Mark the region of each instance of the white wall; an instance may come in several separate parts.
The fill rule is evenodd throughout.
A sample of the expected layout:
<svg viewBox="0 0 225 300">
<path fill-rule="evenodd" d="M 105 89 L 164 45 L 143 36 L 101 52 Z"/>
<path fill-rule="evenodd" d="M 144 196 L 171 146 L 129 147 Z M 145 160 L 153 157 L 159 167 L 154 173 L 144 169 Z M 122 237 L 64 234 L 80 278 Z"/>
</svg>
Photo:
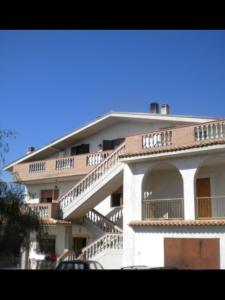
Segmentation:
<svg viewBox="0 0 225 300">
<path fill-rule="evenodd" d="M 98 211 L 100 213 L 105 216 L 109 213 L 110 213 L 113 208 L 111 206 L 111 195 L 109 196 L 97 205 L 94 209 Z"/>
<path fill-rule="evenodd" d="M 50 236 L 54 236 L 56 239 L 56 254 L 57 256 L 63 253 L 64 249 L 68 248 L 68 235 L 66 234 L 67 228 L 67 226 L 61 225 L 49 225 L 51 226 L 46 226 L 47 231 L 49 235 Z"/>
<path fill-rule="evenodd" d="M 143 184 L 144 199 L 158 199 L 179 198 L 183 198 L 183 181 L 181 175 L 178 170 L 154 170 L 148 174 L 144 177 Z"/>
<path fill-rule="evenodd" d="M 125 266 L 144 263 L 150 265 L 162 265 L 163 249 L 162 243 L 163 239 L 163 235 L 150 233 L 146 235 L 139 233 L 135 233 L 129 225 L 129 222 L 142 220 L 142 181 L 145 175 L 156 166 L 158 162 L 162 163 L 162 158 L 154 161 L 147 161 L 133 164 L 125 165 L 124 170 L 124 213 L 123 211 L 124 218 L 123 222 L 124 238 L 123 266 Z M 195 219 L 195 189 L 194 184 L 195 174 L 198 178 L 203 175 L 210 175 L 212 178 L 212 193 L 222 194 L 225 195 L 225 170 L 224 166 L 218 167 L 213 168 L 214 170 L 208 168 L 198 173 L 196 173 L 198 169 L 205 160 L 219 155 L 223 158 L 225 158 L 225 154 L 207 154 L 203 155 L 199 155 L 182 157 L 164 158 L 163 162 L 170 163 L 178 169 L 182 176 L 183 182 L 184 212 L 184 218 L 187 220 L 191 220 Z M 208 227 L 204 227 L 202 234 L 208 230 Z M 222 262 L 225 258 L 225 256 L 220 258 Z M 151 253 L 152 261 L 149 257 L 149 253 Z M 225 243 L 223 239 L 221 245 Z M 174 235 L 171 231 L 171 237 Z M 162 188 L 162 195 L 164 192 Z M 167 175 L 161 175 L 165 177 Z M 209 232 L 209 238 L 211 235 Z"/>
<path fill-rule="evenodd" d="M 147 228 L 137 229 L 137 228 L 133 231 L 134 245 L 134 265 L 146 265 L 152 267 L 164 266 L 164 238 L 220 238 L 220 268 L 225 269 L 225 258 L 224 254 L 225 248 L 225 228 L 221 227 L 208 226 L 200 227 L 193 226 L 195 227 L 178 228 L 174 227 Z"/>
<path fill-rule="evenodd" d="M 114 249 L 116 250 L 111 249 L 107 249 L 97 254 L 99 255 L 94 256 L 93 259 L 94 260 L 98 261 L 102 265 L 104 269 L 121 269 L 122 265 L 122 258 L 123 250 L 121 249 Z"/>
<path fill-rule="evenodd" d="M 100 143 L 101 145 L 103 140 L 110 140 L 118 138 L 122 138 L 127 136 L 150 131 L 155 130 L 161 128 L 175 126 L 175 122 L 164 121 L 160 121 L 156 122 L 152 121 L 146 122 L 138 122 L 132 121 L 134 122 L 118 122 L 118 123 L 103 130 L 98 132 L 98 133 L 80 141 L 69 147 L 65 149 L 65 155 L 70 155 L 71 153 L 70 152 L 71 146 L 76 146 L 82 144 L 89 144 L 90 146 L 90 152 L 96 152 L 99 150 L 98 146 Z M 58 153 L 48 158 L 55 158 L 57 154 L 57 156 L 62 155 Z"/>
<path fill-rule="evenodd" d="M 29 202 L 32 203 L 39 203 L 40 199 L 40 192 L 41 190 L 50 189 L 54 189 L 55 185 L 55 183 L 43 183 L 39 184 L 34 184 L 26 185 L 27 192 L 31 193 L 33 196 L 33 198 L 29 198 Z M 59 198 L 76 184 L 76 181 L 74 179 L 73 181 L 57 182 L 57 184 L 59 191 Z M 28 200 L 27 196 L 25 200 Z"/>
</svg>

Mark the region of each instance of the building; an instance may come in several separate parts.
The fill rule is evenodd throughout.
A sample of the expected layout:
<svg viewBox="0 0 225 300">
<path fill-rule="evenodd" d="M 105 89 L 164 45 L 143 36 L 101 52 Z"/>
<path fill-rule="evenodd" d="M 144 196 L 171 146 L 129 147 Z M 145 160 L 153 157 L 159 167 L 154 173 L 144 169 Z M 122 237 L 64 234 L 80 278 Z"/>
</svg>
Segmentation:
<svg viewBox="0 0 225 300">
<path fill-rule="evenodd" d="M 4 170 L 11 171 L 15 182 L 23 182 L 26 187 L 26 202 L 41 215 L 49 234 L 48 238 L 42 240 L 40 246 L 41 252 L 55 252 L 58 258 L 67 259 L 72 256 L 99 261 L 106 268 L 119 268 L 131 265 L 166 266 L 175 266 L 179 268 L 225 268 L 225 120 L 205 117 L 173 115 L 169 113 L 169 107 L 166 103 L 160 106 L 153 102 L 148 113 L 111 112 L 99 117 L 72 133 L 58 139 L 39 149 L 29 148 L 27 154 L 6 166 Z"/>
</svg>

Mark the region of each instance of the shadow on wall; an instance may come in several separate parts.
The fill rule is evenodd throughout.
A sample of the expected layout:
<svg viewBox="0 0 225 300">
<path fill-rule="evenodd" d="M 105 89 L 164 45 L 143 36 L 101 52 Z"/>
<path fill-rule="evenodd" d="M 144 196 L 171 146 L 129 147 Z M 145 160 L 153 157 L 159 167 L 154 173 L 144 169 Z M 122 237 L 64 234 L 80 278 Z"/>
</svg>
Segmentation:
<svg viewBox="0 0 225 300">
<path fill-rule="evenodd" d="M 105 217 L 107 218 L 114 223 L 120 227 L 122 227 L 123 223 L 123 208 L 121 207 L 114 207 Z"/>
</svg>

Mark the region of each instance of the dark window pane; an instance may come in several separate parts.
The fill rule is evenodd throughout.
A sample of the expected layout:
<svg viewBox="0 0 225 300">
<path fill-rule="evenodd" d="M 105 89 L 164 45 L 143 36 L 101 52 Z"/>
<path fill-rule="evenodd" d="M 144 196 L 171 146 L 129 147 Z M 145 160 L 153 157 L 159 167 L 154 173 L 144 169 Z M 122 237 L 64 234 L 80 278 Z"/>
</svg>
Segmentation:
<svg viewBox="0 0 225 300">
<path fill-rule="evenodd" d="M 111 207 L 117 207 L 121 205 L 121 200 L 122 194 L 120 193 L 113 193 L 112 196 L 111 203 Z"/>
<path fill-rule="evenodd" d="M 89 144 L 82 144 L 71 148 L 71 156 L 74 155 L 78 155 L 82 154 L 89 153 Z"/>
</svg>

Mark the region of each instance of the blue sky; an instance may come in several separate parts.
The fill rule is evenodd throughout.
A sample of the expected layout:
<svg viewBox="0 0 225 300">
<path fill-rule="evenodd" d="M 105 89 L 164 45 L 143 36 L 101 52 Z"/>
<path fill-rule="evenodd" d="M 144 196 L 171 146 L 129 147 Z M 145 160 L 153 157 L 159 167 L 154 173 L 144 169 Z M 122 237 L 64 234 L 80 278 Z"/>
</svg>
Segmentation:
<svg viewBox="0 0 225 300">
<path fill-rule="evenodd" d="M 68 133 L 101 115 L 111 111 L 130 111 L 149 112 L 149 102 L 169 103 L 171 114 L 180 114 L 225 117 L 225 31 L 199 30 L 92 30 L 57 30 L 53 31 L 31 30 L 1 30 L 0 38 L 0 129 L 12 129 L 16 134 L 15 138 L 9 139 L 10 152 L 6 155 L 6 164 L 24 155 L 28 146 L 34 146 L 38 148 L 63 135 Z M 8 173 L 2 172 L 1 177 L 6 180 L 10 180 Z"/>
</svg>

